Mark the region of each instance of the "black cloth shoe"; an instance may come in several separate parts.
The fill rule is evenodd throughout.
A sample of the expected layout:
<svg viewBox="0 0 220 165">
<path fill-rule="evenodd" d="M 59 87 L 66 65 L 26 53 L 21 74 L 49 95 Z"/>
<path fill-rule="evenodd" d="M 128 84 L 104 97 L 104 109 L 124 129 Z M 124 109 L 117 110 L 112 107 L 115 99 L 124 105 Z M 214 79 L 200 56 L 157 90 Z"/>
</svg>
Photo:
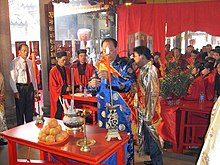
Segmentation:
<svg viewBox="0 0 220 165">
<path fill-rule="evenodd" d="M 153 165 L 152 161 L 144 161 L 144 165 Z"/>
<path fill-rule="evenodd" d="M 173 144 L 172 143 L 168 141 L 164 141 L 164 145 L 163 149 L 169 149 L 173 147 Z"/>
<path fill-rule="evenodd" d="M 9 144 L 8 143 L 5 139 L 1 138 L 0 139 L 0 146 L 5 145 Z"/>
</svg>

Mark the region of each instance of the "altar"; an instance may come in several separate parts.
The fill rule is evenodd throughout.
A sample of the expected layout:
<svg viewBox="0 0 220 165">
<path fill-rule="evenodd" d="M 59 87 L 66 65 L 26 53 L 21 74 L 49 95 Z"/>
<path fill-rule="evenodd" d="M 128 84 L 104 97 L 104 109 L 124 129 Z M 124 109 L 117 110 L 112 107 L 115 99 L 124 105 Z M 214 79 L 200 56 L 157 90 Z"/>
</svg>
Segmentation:
<svg viewBox="0 0 220 165">
<path fill-rule="evenodd" d="M 179 105 L 167 105 L 164 100 L 161 100 L 161 114 L 162 120 L 158 127 L 158 132 L 163 139 L 173 143 L 173 152 L 177 152 L 182 153 L 184 148 L 187 149 L 187 147 L 192 146 L 202 146 L 206 131 L 208 127 L 212 108 L 214 104 L 215 103 L 208 101 L 206 101 L 202 104 L 197 101 L 180 100 L 178 104 Z"/>
<path fill-rule="evenodd" d="M 107 143 L 106 138 L 107 130 L 102 128 L 95 126 L 86 125 L 87 137 L 95 140 L 96 144 L 91 147 L 91 152 L 81 152 L 80 147 L 76 145 L 76 141 L 83 138 L 83 131 L 75 134 L 70 134 L 68 140 L 63 143 L 55 145 L 46 145 L 38 142 L 38 136 L 40 129 L 35 125 L 35 121 L 28 123 L 11 129 L 0 133 L 4 138 L 8 140 L 8 149 L 9 163 L 10 165 L 23 164 L 61 164 L 60 162 L 64 162 L 70 164 L 89 164 L 93 165 L 100 164 L 104 163 L 108 158 L 115 154 L 116 155 L 117 165 L 124 165 L 126 161 L 125 150 L 125 146 L 128 141 L 129 137 L 126 132 L 120 132 L 122 140 L 113 139 Z M 21 144 L 33 148 L 40 150 L 40 160 L 32 160 L 28 161 L 19 159 L 17 157 L 16 144 Z M 59 162 L 54 162 L 50 159 L 47 159 L 47 156 L 44 155 L 48 153 L 55 158 L 61 161 Z M 59 120 L 59 124 L 61 124 L 63 131 L 65 128 L 63 122 Z M 75 160 L 75 163 L 69 160 Z M 46 123 L 48 119 L 47 117 L 45 123 Z"/>
</svg>

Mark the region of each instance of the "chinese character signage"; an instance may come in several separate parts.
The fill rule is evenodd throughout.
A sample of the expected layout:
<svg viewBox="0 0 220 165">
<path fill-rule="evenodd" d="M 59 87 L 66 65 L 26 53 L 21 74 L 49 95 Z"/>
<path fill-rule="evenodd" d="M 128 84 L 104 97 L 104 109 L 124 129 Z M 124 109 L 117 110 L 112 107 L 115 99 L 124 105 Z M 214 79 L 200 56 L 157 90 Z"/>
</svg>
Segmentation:
<svg viewBox="0 0 220 165">
<path fill-rule="evenodd" d="M 48 30 L 47 28 L 48 32 L 49 51 L 50 59 L 50 63 L 51 67 L 55 64 L 54 60 L 56 56 L 56 47 L 55 36 L 54 15 L 54 7 L 52 3 L 48 3 L 50 4 L 46 4 L 45 7 L 47 24 Z"/>
</svg>

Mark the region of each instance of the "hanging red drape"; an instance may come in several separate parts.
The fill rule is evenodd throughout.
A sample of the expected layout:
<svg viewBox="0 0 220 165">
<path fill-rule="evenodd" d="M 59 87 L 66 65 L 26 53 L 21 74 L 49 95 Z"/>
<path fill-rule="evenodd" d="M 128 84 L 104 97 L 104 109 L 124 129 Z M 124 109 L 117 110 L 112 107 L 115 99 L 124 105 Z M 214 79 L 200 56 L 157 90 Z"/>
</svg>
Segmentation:
<svg viewBox="0 0 220 165">
<path fill-rule="evenodd" d="M 164 39 L 164 30 L 160 30 L 164 28 L 165 22 L 164 16 L 163 12 L 154 12 L 159 10 L 163 10 L 162 5 L 147 5 L 147 9 L 145 5 L 134 5 L 130 6 L 120 5 L 118 8 L 118 35 L 117 39 L 119 44 L 118 49 L 119 47 L 119 52 L 126 50 L 127 50 L 128 39 L 128 35 L 134 34 L 136 32 L 143 32 L 150 36 L 154 36 L 154 40 L 153 49 L 156 51 L 164 51 L 160 49 L 163 44 L 164 47 L 164 42 L 161 43 L 161 40 Z M 126 55 L 124 54 L 123 53 L 119 55 Z"/>
<path fill-rule="evenodd" d="M 118 20 L 117 24 L 118 30 L 117 36 L 119 52 L 127 50 L 128 39 L 128 35 L 133 34 L 136 32 L 143 32 L 153 37 L 153 51 L 160 51 L 162 55 L 162 60 L 164 55 L 164 48 L 165 36 L 174 36 L 182 32 L 190 30 L 191 31 L 204 31 L 212 35 L 220 36 L 220 19 L 219 15 L 220 11 L 219 6 L 220 6 L 220 2 L 216 1 L 217 2 L 202 2 L 166 4 L 151 4 L 141 5 L 135 4 L 128 6 L 122 5 L 118 6 Z M 167 22 L 167 34 L 165 34 L 165 25 Z M 123 56 L 124 54 L 120 54 Z"/>
<path fill-rule="evenodd" d="M 220 19 L 219 15 L 220 11 L 219 4 L 220 6 L 220 2 L 195 2 L 193 3 L 185 3 L 167 4 L 166 7 L 168 12 L 167 13 L 167 23 L 168 27 L 167 32 L 167 36 L 174 36 L 182 32 L 187 31 L 204 31 L 212 35 L 219 36 L 220 36 Z"/>
</svg>

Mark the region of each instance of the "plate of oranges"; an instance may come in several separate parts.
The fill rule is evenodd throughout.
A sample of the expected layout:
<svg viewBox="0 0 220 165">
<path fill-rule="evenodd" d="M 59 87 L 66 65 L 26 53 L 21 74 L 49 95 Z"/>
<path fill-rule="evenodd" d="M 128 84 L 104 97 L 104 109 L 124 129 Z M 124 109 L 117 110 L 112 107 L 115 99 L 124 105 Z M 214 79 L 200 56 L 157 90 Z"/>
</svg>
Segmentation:
<svg viewBox="0 0 220 165">
<path fill-rule="evenodd" d="M 49 118 L 48 121 L 47 125 L 44 126 L 39 133 L 38 136 L 39 143 L 42 143 L 48 145 L 53 145 L 60 144 L 66 142 L 69 136 L 67 132 L 63 130 L 62 131 L 62 127 L 55 118 Z"/>
</svg>

